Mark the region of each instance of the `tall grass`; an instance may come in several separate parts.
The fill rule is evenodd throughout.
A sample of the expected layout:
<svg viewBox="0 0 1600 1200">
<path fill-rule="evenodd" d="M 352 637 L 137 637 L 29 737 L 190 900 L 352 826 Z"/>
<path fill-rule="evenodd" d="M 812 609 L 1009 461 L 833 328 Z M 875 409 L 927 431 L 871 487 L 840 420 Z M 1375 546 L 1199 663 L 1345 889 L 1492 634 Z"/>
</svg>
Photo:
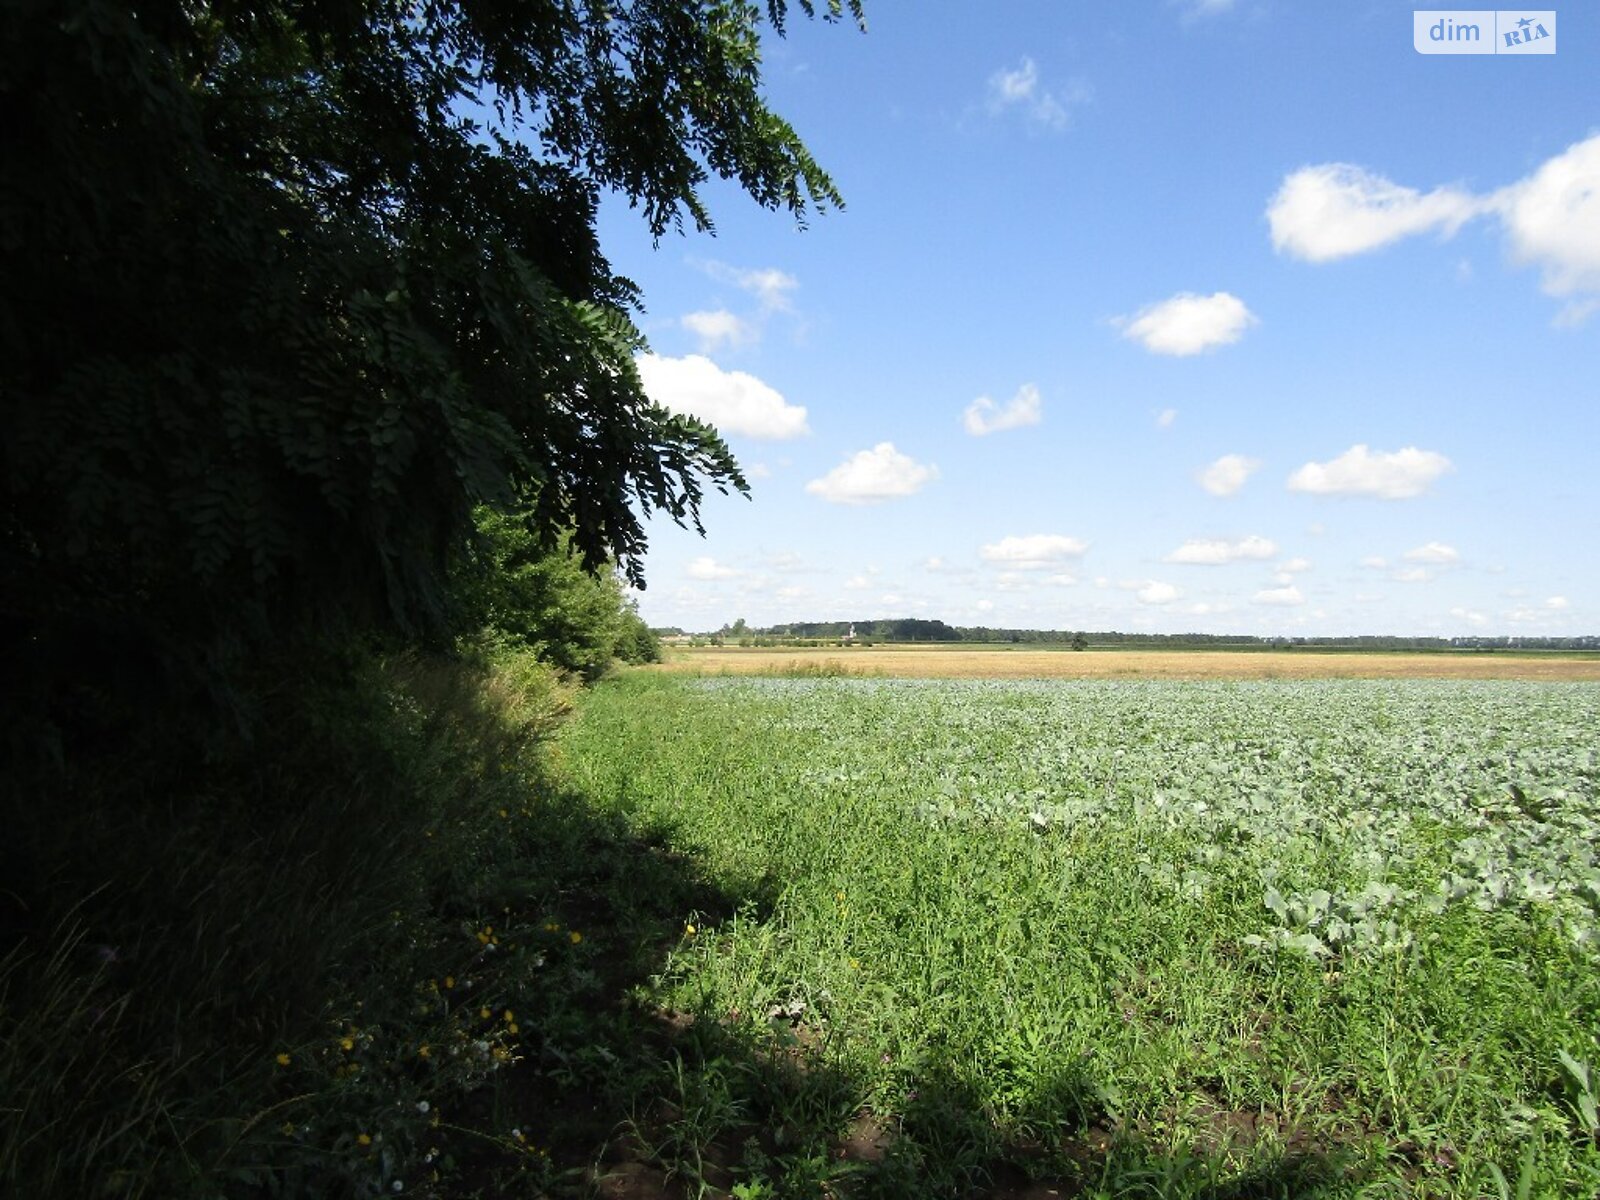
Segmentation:
<svg viewBox="0 0 1600 1200">
<path fill-rule="evenodd" d="M 569 705 L 570 688 L 529 658 L 488 665 L 403 657 L 366 660 L 353 683 L 298 681 L 266 715 L 257 738 L 206 759 L 187 729 L 145 743 L 147 758 L 44 780 L 32 796 L 7 796 L 6 951 L 0 975 L 0 1194 L 34 1197 L 214 1195 L 266 1186 L 291 1194 L 362 1195 L 415 1176 L 403 1149 L 421 1144 L 440 1095 L 466 1094 L 492 1061 L 419 1059 L 428 1037 L 444 1048 L 461 1033 L 461 1014 L 419 1002 L 419 987 L 452 971 L 466 976 L 481 945 L 460 932 L 483 925 L 508 876 L 527 869 L 519 851 L 538 838 L 530 811 L 539 773 L 530 749 Z"/>
</svg>

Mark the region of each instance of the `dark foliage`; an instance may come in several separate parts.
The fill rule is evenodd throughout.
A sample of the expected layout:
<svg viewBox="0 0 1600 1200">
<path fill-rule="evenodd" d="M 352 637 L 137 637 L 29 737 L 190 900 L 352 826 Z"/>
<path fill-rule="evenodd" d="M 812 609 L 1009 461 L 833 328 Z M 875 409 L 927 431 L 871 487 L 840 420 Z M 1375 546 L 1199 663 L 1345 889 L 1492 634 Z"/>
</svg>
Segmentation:
<svg viewBox="0 0 1600 1200">
<path fill-rule="evenodd" d="M 517 504 L 542 546 L 567 536 L 590 570 L 614 560 L 639 583 L 643 516 L 657 510 L 698 529 L 702 487 L 745 490 L 745 480 L 714 429 L 649 403 L 635 371 L 634 287 L 611 271 L 594 237 L 599 189 L 624 192 L 654 232 L 711 222 L 696 189 L 712 175 L 735 179 L 761 204 L 795 214 L 838 202 L 832 184 L 759 94 L 758 9 L 719 0 L 485 0 L 118 4 L 104 0 L 6 0 L 0 31 L 0 123 L 7 131 L 0 200 L 0 653 L 7 665 L 0 704 L 13 735 L 35 744 L 52 730 L 112 722 L 113 698 L 225 685 L 259 647 L 320 632 L 423 631 L 440 626 L 451 564 L 468 543 L 477 506 Z M 784 3 L 771 0 L 765 18 L 781 30 Z"/>
</svg>

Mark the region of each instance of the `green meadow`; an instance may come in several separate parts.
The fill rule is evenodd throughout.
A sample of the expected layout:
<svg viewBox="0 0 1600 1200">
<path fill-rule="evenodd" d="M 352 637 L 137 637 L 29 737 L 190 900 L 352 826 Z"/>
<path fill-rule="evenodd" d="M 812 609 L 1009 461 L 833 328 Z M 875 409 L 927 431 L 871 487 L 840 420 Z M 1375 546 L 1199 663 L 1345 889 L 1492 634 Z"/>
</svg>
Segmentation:
<svg viewBox="0 0 1600 1200">
<path fill-rule="evenodd" d="M 1502 682 L 1400 681 L 1176 682 L 629 678 L 599 685 L 556 741 L 557 770 L 568 791 L 628 827 L 646 831 L 721 900 L 683 913 L 676 943 L 630 998 L 672 1028 L 668 1070 L 633 1098 L 628 1134 L 661 1176 L 713 1195 L 1458 1196 L 1591 1196 L 1600 1191 L 1596 1099 L 1600 1020 L 1600 687 Z"/>
</svg>

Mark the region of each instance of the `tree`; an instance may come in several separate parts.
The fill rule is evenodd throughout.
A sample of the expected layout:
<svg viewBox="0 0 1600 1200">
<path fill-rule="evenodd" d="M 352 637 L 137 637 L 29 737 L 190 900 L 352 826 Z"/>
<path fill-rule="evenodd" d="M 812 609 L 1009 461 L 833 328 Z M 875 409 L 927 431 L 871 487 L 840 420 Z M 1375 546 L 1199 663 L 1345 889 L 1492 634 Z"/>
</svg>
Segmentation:
<svg viewBox="0 0 1600 1200">
<path fill-rule="evenodd" d="M 313 629 L 428 630 L 444 619 L 451 565 L 468 547 L 481 504 L 515 513 L 543 548 L 567 538 L 591 571 L 614 561 L 641 585 L 642 516 L 658 510 L 698 530 L 703 489 L 748 490 L 736 463 L 713 428 L 650 403 L 635 371 L 637 292 L 602 256 L 593 221 L 602 188 L 625 194 L 654 233 L 712 226 L 699 189 L 712 175 L 737 181 L 758 203 L 798 218 L 840 202 L 833 184 L 760 94 L 760 10 L 734 0 L 428 0 L 275 0 L 130 6 L 110 0 L 11 0 L 0 34 L 0 118 L 9 132 L 0 193 L 0 428 L 5 488 L 0 494 L 0 713 L 63 712 L 117 661 L 148 691 L 160 676 L 219 679 L 228 661 Z M 824 19 L 861 18 L 859 0 L 829 0 Z M 764 19 L 781 34 L 786 2 L 767 0 Z"/>
</svg>

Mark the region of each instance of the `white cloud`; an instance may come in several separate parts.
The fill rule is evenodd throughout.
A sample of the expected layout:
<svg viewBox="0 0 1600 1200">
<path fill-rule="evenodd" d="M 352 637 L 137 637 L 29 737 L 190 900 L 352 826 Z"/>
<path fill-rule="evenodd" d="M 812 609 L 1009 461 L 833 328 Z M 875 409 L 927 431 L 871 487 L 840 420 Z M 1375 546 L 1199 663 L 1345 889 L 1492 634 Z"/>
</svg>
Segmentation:
<svg viewBox="0 0 1600 1200">
<path fill-rule="evenodd" d="M 1164 430 L 1170 428 L 1174 423 L 1178 415 L 1178 410 L 1169 407 L 1161 410 L 1156 419 L 1156 423 L 1159 428 Z"/>
<path fill-rule="evenodd" d="M 1449 610 L 1449 615 L 1474 627 L 1481 627 L 1488 624 L 1488 617 L 1483 613 L 1460 607 L 1454 607 Z"/>
<path fill-rule="evenodd" d="M 796 277 L 776 268 L 735 268 L 719 261 L 699 261 L 698 266 L 714 279 L 731 284 L 754 296 L 765 311 L 791 311 L 792 305 L 789 295 L 799 287 Z"/>
<path fill-rule="evenodd" d="M 1296 585 L 1289 585 L 1275 588 L 1257 591 L 1252 598 L 1252 602 L 1260 605 L 1289 607 L 1302 605 L 1307 601 Z"/>
<path fill-rule="evenodd" d="M 1431 572 L 1425 567 L 1408 567 L 1395 570 L 1389 577 L 1398 582 L 1407 583 L 1422 583 L 1430 581 L 1433 577 Z"/>
<path fill-rule="evenodd" d="M 782 395 L 756 377 L 741 371 L 724 371 L 709 359 L 696 354 L 674 359 L 646 352 L 636 360 L 645 391 L 652 400 L 675 412 L 692 415 L 717 427 L 720 432 L 771 440 L 795 438 L 809 433 L 805 407 L 788 404 Z"/>
<path fill-rule="evenodd" d="M 1054 586 L 1076 586 L 1078 580 L 1074 577 L 1065 573 L 1054 573 L 1045 577 L 1044 582 L 1049 585 Z"/>
<path fill-rule="evenodd" d="M 1564 596 L 1557 595 L 1547 598 L 1545 602 L 1545 608 L 1552 610 L 1566 610 L 1569 606 L 1569 600 Z"/>
<path fill-rule="evenodd" d="M 1406 552 L 1404 556 L 1408 561 L 1439 565 L 1455 564 L 1460 558 L 1459 552 L 1451 546 L 1436 541 L 1432 541 Z"/>
<path fill-rule="evenodd" d="M 1148 605 L 1163 605 L 1171 603 L 1182 596 L 1182 591 L 1169 583 L 1151 580 L 1142 585 L 1136 592 L 1136 598 L 1140 603 Z"/>
<path fill-rule="evenodd" d="M 1373 555 L 1364 557 L 1359 561 L 1359 565 L 1365 568 L 1380 570 L 1388 567 L 1388 560 L 1382 556 Z"/>
<path fill-rule="evenodd" d="M 1266 210 L 1274 246 L 1280 253 L 1319 263 L 1368 252 L 1411 235 L 1437 230 L 1448 236 L 1482 209 L 1482 203 L 1466 192 L 1448 187 L 1424 194 L 1347 163 L 1332 163 L 1302 168 L 1287 177 Z"/>
<path fill-rule="evenodd" d="M 1277 554 L 1277 547 L 1273 542 L 1256 534 L 1234 541 L 1215 539 L 1190 539 L 1165 557 L 1165 562 L 1198 565 L 1221 565 L 1243 560 L 1265 560 Z"/>
<path fill-rule="evenodd" d="M 755 339 L 756 329 L 729 310 L 692 311 L 680 318 L 681 326 L 698 337 L 700 350 L 704 353 L 712 352 L 724 346 L 741 346 Z"/>
<path fill-rule="evenodd" d="M 1410 447 L 1394 452 L 1372 452 L 1365 444 L 1358 444 L 1327 463 L 1308 462 L 1291 475 L 1287 485 L 1290 490 L 1319 494 L 1365 495 L 1386 499 L 1410 498 L 1421 494 L 1438 478 L 1453 468 L 1453 464 L 1442 454 Z"/>
<path fill-rule="evenodd" d="M 1229 496 L 1239 491 L 1251 474 L 1261 467 L 1261 461 L 1236 454 L 1222 456 L 1197 473 L 1196 479 L 1207 492 L 1217 496 Z"/>
<path fill-rule="evenodd" d="M 1529 177 L 1497 193 L 1490 201 L 1503 222 L 1516 260 L 1542 267 L 1542 287 L 1549 295 L 1565 297 L 1582 292 L 1600 292 L 1600 135 L 1596 135 L 1547 160 Z"/>
<path fill-rule="evenodd" d="M 1190 356 L 1217 346 L 1234 343 L 1258 320 L 1238 298 L 1226 292 L 1218 292 L 1208 296 L 1185 292 L 1144 308 L 1130 318 L 1117 318 L 1116 323 L 1122 325 L 1123 337 L 1139 341 L 1151 353 L 1175 356 Z"/>
<path fill-rule="evenodd" d="M 1541 288 L 1549 295 L 1569 300 L 1556 319 L 1557 326 L 1575 326 L 1600 308 L 1600 279 L 1600 134 L 1596 134 L 1545 161 L 1531 175 L 1489 194 L 1476 195 L 1448 185 L 1424 194 L 1350 164 L 1334 163 L 1305 167 L 1287 176 L 1266 210 L 1276 250 L 1311 262 L 1325 262 L 1371 251 L 1406 237 L 1434 231 L 1449 237 L 1467 220 L 1480 216 L 1497 217 L 1512 259 L 1541 269 Z"/>
<path fill-rule="evenodd" d="M 984 561 L 1022 570 L 1044 569 L 1081 556 L 1088 550 L 1088 544 L 1079 539 L 1060 535 L 1038 534 L 1025 536 L 1008 536 L 995 543 L 982 545 L 980 554 Z"/>
<path fill-rule="evenodd" d="M 1307 571 L 1313 567 L 1311 561 L 1303 557 L 1294 557 L 1281 564 L 1278 569 L 1281 573 L 1292 574 Z"/>
<path fill-rule="evenodd" d="M 1092 98 L 1092 90 L 1084 80 L 1072 81 L 1064 91 L 1050 91 L 1041 86 L 1037 64 L 1025 55 L 1015 69 L 1002 69 L 991 75 L 988 85 L 988 106 L 991 113 L 1013 110 L 1023 112 L 1032 124 L 1055 131 L 1065 130 L 1071 124 L 1071 111 L 1088 103 Z"/>
<path fill-rule="evenodd" d="M 694 559 L 687 568 L 688 577 L 698 580 L 716 580 L 732 578 L 741 574 L 738 570 L 718 563 L 713 557 L 703 556 Z"/>
<path fill-rule="evenodd" d="M 914 494 L 939 476 L 938 468 L 931 464 L 920 464 L 896 450 L 891 442 L 882 442 L 868 450 L 859 451 L 826 475 L 807 484 L 806 491 L 830 502 L 855 505 L 870 504 Z"/>
<path fill-rule="evenodd" d="M 846 580 L 843 584 L 843 588 L 847 590 L 864 590 L 873 586 L 873 581 L 866 575 L 858 574 Z"/>
<path fill-rule="evenodd" d="M 980 396 L 963 411 L 963 423 L 967 433 L 976 436 L 1038 424 L 1042 421 L 1042 408 L 1040 392 L 1036 385 L 1029 383 L 1021 386 L 1015 395 L 1002 406 L 988 396 Z"/>
<path fill-rule="evenodd" d="M 930 556 L 925 561 L 923 565 L 925 570 L 932 572 L 939 572 L 945 568 L 944 560 L 939 556 Z"/>
</svg>

